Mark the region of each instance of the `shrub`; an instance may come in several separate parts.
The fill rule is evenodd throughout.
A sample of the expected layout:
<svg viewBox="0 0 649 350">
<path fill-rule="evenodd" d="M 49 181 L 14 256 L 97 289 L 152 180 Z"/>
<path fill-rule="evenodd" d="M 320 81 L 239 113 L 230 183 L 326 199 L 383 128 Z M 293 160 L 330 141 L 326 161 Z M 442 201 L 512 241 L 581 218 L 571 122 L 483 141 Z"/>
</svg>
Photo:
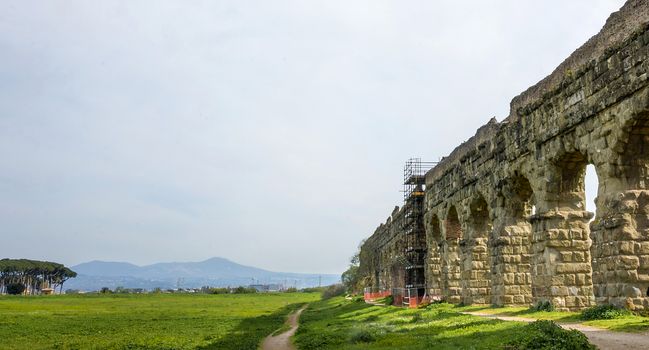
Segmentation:
<svg viewBox="0 0 649 350">
<path fill-rule="evenodd" d="M 574 330 L 567 330 L 562 328 L 552 321 L 544 320 L 539 320 L 526 325 L 520 337 L 504 345 L 504 349 L 509 350 L 571 350 L 575 349 L 596 350 L 597 348 L 588 342 L 587 337 L 581 332 Z"/>
<path fill-rule="evenodd" d="M 288 293 L 294 293 L 298 291 L 297 288 L 293 287 L 290 287 L 286 289 L 285 292 Z"/>
<path fill-rule="evenodd" d="M 393 305 L 394 303 L 394 297 L 392 295 L 388 295 L 390 296 L 385 297 L 383 301 L 385 305 Z"/>
<path fill-rule="evenodd" d="M 7 294 L 14 295 L 18 295 L 23 293 L 25 289 L 25 286 L 21 283 L 11 283 L 7 284 L 6 289 Z"/>
<path fill-rule="evenodd" d="M 582 311 L 581 318 L 584 320 L 612 319 L 618 318 L 624 316 L 631 314 L 629 311 L 624 309 L 618 308 L 612 305 L 604 304 L 606 305 L 600 305 L 589 308 Z"/>
<path fill-rule="evenodd" d="M 340 296 L 344 294 L 345 294 L 346 290 L 344 286 L 341 284 L 335 284 L 327 287 L 322 293 L 322 299 L 329 299 L 336 296 Z"/>
<path fill-rule="evenodd" d="M 205 287 L 201 290 L 206 294 L 229 294 L 231 289 L 223 287 L 219 288 L 220 287 Z"/>
<path fill-rule="evenodd" d="M 541 311 L 550 312 L 555 310 L 554 306 L 550 301 L 546 300 L 544 301 L 540 301 L 538 302 L 530 308 L 530 310 L 535 311 Z"/>
<path fill-rule="evenodd" d="M 357 344 L 358 343 L 369 343 L 374 341 L 375 339 L 374 335 L 369 331 L 365 329 L 357 329 L 352 331 L 350 339 L 351 343 Z"/>
<path fill-rule="evenodd" d="M 232 293 L 237 294 L 250 294 L 257 293 L 257 289 L 253 288 L 243 287 L 244 286 L 239 286 L 232 291 Z"/>
</svg>

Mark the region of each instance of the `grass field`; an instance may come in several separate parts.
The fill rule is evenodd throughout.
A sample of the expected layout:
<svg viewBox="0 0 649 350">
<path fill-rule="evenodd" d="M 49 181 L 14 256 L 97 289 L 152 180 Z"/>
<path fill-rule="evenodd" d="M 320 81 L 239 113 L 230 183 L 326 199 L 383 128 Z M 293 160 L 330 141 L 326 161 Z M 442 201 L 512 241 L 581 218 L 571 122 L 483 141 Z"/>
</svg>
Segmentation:
<svg viewBox="0 0 649 350">
<path fill-rule="evenodd" d="M 313 303 L 302 315 L 301 324 L 296 334 L 296 343 L 301 350 L 319 349 L 491 349 L 501 348 L 503 343 L 514 339 L 523 328 L 524 324 L 516 322 L 505 322 L 460 314 L 454 310 L 454 306 L 447 304 L 433 305 L 426 309 L 408 309 L 392 307 L 379 307 L 338 297 Z"/>
<path fill-rule="evenodd" d="M 649 330 L 649 317 L 644 317 L 631 314 L 614 319 L 581 321 L 581 313 L 577 312 L 564 312 L 554 311 L 550 312 L 542 311 L 532 311 L 528 308 L 524 307 L 501 307 L 479 306 L 466 306 L 464 307 L 456 307 L 455 310 L 460 311 L 469 311 L 502 316 L 514 316 L 534 319 L 551 320 L 562 323 L 570 323 L 579 322 L 585 325 L 616 331 L 627 332 L 640 332 Z"/>
<path fill-rule="evenodd" d="M 461 311 L 476 311 L 492 314 L 497 314 L 558 321 L 579 321 L 578 313 L 546 312 L 531 312 L 526 308 L 463 307 L 449 304 L 434 304 L 422 309 L 410 309 L 369 305 L 360 300 L 348 300 L 340 297 L 313 302 L 302 315 L 295 340 L 300 350 L 328 349 L 501 349 L 506 348 L 543 349 L 580 349 L 588 347 L 586 337 L 579 332 L 563 330 L 546 322 L 528 324 L 520 322 L 508 322 L 471 315 L 462 314 Z M 646 317 L 626 316 L 620 319 L 591 321 L 584 323 L 614 330 L 636 331 L 644 329 L 649 323 Z"/>
<path fill-rule="evenodd" d="M 0 296 L 0 348 L 5 349 L 91 349 L 256 349 L 261 339 L 281 327 L 287 314 L 305 303 L 320 299 L 320 293 L 276 293 L 270 294 L 239 294 L 213 295 L 193 294 L 93 295 L 72 295 L 28 297 L 18 296 Z"/>
</svg>

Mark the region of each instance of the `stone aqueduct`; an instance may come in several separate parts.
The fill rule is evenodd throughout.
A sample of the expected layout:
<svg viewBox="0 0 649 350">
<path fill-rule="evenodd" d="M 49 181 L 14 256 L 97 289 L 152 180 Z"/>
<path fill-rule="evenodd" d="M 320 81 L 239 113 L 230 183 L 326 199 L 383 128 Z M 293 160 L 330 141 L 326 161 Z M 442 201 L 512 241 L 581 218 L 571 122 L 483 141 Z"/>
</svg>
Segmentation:
<svg viewBox="0 0 649 350">
<path fill-rule="evenodd" d="M 608 303 L 633 309 L 649 309 L 649 0 L 631 0 L 609 18 L 601 31 L 575 52 L 549 76 L 512 100 L 510 115 L 499 124 L 494 118 L 425 174 L 425 194 L 423 222 L 425 229 L 425 287 L 428 294 L 441 296 L 450 302 L 504 305 L 528 305 L 541 301 L 550 301 L 559 310 L 577 310 L 597 304 Z M 404 256 L 403 208 L 396 208 L 390 216 L 360 248 L 361 270 L 366 286 L 382 289 L 403 287 L 403 265 L 397 262 Z M 595 213 L 585 211 L 584 176 L 587 164 L 595 165 L 599 183 Z"/>
</svg>

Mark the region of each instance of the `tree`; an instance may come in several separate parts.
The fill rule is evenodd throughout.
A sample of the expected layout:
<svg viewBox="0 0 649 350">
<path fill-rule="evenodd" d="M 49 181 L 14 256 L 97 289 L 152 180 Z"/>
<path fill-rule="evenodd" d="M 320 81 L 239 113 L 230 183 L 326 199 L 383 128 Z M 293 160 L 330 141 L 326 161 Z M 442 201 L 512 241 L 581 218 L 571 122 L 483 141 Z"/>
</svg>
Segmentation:
<svg viewBox="0 0 649 350">
<path fill-rule="evenodd" d="M 25 289 L 25 287 L 23 284 L 19 283 L 11 283 L 6 286 L 7 294 L 14 295 L 18 295 L 23 293 Z"/>
<path fill-rule="evenodd" d="M 7 287 L 11 284 L 16 283 L 20 283 L 28 294 L 35 294 L 40 293 L 43 288 L 62 289 L 64 282 L 71 278 L 76 277 L 76 273 L 61 264 L 51 262 L 22 259 L 2 259 L 0 262 L 0 293 L 8 293 Z"/>
<path fill-rule="evenodd" d="M 346 289 L 348 293 L 354 294 L 358 292 L 360 288 L 359 283 L 360 281 L 359 266 L 360 261 L 359 256 L 359 251 L 350 258 L 350 263 L 349 267 L 341 276 L 342 282 Z"/>
</svg>

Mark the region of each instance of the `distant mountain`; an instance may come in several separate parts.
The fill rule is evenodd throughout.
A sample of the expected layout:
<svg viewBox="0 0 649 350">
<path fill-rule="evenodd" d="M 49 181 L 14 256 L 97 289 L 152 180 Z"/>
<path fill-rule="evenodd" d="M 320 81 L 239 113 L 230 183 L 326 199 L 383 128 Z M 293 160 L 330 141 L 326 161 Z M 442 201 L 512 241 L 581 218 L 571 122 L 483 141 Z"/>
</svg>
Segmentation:
<svg viewBox="0 0 649 350">
<path fill-rule="evenodd" d="M 143 266 L 139 266 L 124 262 L 115 262 L 93 261 L 72 266 L 72 270 L 78 273 L 78 277 L 70 280 L 65 284 L 65 288 L 84 290 L 97 290 L 103 287 L 115 288 L 116 287 L 153 289 L 157 287 L 165 289 L 178 287 L 187 288 L 196 288 L 204 286 L 212 286 L 217 287 L 247 285 L 255 283 L 268 284 L 272 283 L 301 288 L 337 283 L 340 279 L 340 275 L 324 274 L 310 274 L 275 272 L 239 264 L 223 258 L 216 257 L 200 262 L 182 262 L 160 263 Z"/>
<path fill-rule="evenodd" d="M 90 261 L 92 262 L 83 263 L 72 267 L 73 270 L 79 274 L 106 276 L 125 276 L 134 275 L 141 268 L 138 266 L 133 264 L 121 262 Z"/>
</svg>

